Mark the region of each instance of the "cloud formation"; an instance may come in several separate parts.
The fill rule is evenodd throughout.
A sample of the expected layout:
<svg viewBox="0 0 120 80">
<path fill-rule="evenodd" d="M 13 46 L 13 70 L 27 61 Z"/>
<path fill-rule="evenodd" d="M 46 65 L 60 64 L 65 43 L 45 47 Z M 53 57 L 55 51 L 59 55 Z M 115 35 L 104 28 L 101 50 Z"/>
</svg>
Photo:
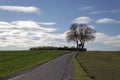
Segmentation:
<svg viewBox="0 0 120 80">
<path fill-rule="evenodd" d="M 88 26 L 91 27 L 93 30 L 94 28 L 94 26 L 90 25 Z"/>
<path fill-rule="evenodd" d="M 93 11 L 89 13 L 92 14 L 101 14 L 106 13 L 115 14 L 120 13 L 120 10 L 106 10 L 104 11 Z"/>
<path fill-rule="evenodd" d="M 81 10 L 85 11 L 93 9 L 93 7 L 91 6 L 85 6 L 87 7 L 82 7 L 78 9 Z"/>
<path fill-rule="evenodd" d="M 56 34 L 54 33 L 53 35 L 53 31 L 54 32 L 58 29 L 54 28 L 43 27 L 38 23 L 40 22 L 30 21 L 16 21 L 8 22 L 0 21 L 0 46 L 10 46 L 25 47 L 41 46 L 46 46 L 51 45 L 58 46 L 62 44 L 67 44 L 65 43 L 64 42 L 65 33 L 60 34 L 56 33 Z M 61 42 L 58 41 L 62 40 L 61 41 Z"/>
<path fill-rule="evenodd" d="M 120 21 L 118 20 L 113 19 L 109 18 L 103 18 L 98 20 L 97 19 L 96 23 L 112 23 L 110 24 L 115 23 L 120 23 Z"/>
<path fill-rule="evenodd" d="M 79 17 L 73 20 L 73 23 L 85 24 L 90 22 L 91 21 L 93 20 L 89 17 L 83 16 L 81 17 Z"/>
<path fill-rule="evenodd" d="M 96 38 L 95 42 L 98 42 L 110 45 L 115 46 L 119 46 L 120 48 L 120 35 L 113 36 L 109 36 L 103 33 L 96 33 Z"/>
<path fill-rule="evenodd" d="M 43 25 L 47 25 L 51 26 L 57 24 L 54 22 L 40 22 L 39 24 Z"/>
<path fill-rule="evenodd" d="M 10 22 L 0 21 L 0 44 L 1 48 L 3 45 L 3 47 L 12 46 L 21 47 L 19 48 L 28 47 L 26 48 L 37 46 L 63 46 L 68 45 L 67 40 L 66 42 L 65 38 L 67 31 L 63 33 L 56 33 L 57 29 L 55 28 L 48 27 L 44 27 L 39 24 L 41 22 L 29 21 L 14 21 Z M 120 46 L 119 43 L 120 45 L 120 35 L 112 36 L 107 36 L 109 35 L 102 33 L 98 33 L 97 31 L 96 36 L 95 44 L 97 42 L 109 45 L 116 46 Z M 93 28 L 95 27 L 91 26 L 89 26 Z M 70 45 L 73 46 L 73 45 L 74 44 Z"/>
<path fill-rule="evenodd" d="M 0 6 L 0 10 L 13 11 L 18 12 L 31 13 L 36 13 L 41 11 L 36 7 L 32 6 Z"/>
</svg>

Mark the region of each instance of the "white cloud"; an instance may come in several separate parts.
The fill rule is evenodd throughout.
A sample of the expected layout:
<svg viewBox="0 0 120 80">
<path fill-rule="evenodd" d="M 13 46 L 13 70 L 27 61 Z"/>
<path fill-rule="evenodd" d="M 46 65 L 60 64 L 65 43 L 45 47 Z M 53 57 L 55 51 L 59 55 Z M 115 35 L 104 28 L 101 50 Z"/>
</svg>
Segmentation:
<svg viewBox="0 0 120 80">
<path fill-rule="evenodd" d="M 65 37 L 65 33 L 60 34 L 54 32 L 58 29 L 54 28 L 50 28 L 44 27 L 39 24 L 41 22 L 29 21 L 14 21 L 10 22 L 0 21 L 0 46 L 14 46 L 23 48 L 23 47 L 27 48 L 26 47 L 30 48 L 28 47 L 39 46 L 49 46 L 53 45 L 56 46 L 60 46 L 62 44 L 67 44 L 64 39 Z M 54 34 L 52 33 L 53 31 L 54 33 Z"/>
<path fill-rule="evenodd" d="M 88 6 L 84 7 L 79 8 L 79 10 L 88 11 L 86 10 L 90 10 L 94 7 Z"/>
<path fill-rule="evenodd" d="M 38 24 L 45 25 L 55 25 L 57 23 L 53 22 L 42 22 Z"/>
<path fill-rule="evenodd" d="M 120 23 L 120 21 L 118 20 L 113 19 L 109 18 L 104 18 L 97 20 L 96 23 Z"/>
<path fill-rule="evenodd" d="M 120 46 L 120 35 L 113 36 L 109 36 L 103 33 L 96 33 L 96 38 L 95 42 L 98 42 L 110 45 L 115 46 Z"/>
<path fill-rule="evenodd" d="M 53 32 L 57 30 L 53 28 L 45 28 L 40 26 L 39 23 L 40 22 L 30 21 L 15 21 L 11 22 L 13 25 L 17 25 L 13 27 L 15 28 L 24 29 L 24 30 L 28 30 L 41 31 L 39 30 L 46 32 Z"/>
<path fill-rule="evenodd" d="M 0 28 L 8 28 L 13 26 L 7 22 L 1 21 L 0 22 Z"/>
<path fill-rule="evenodd" d="M 91 27 L 93 30 L 94 28 L 94 26 L 90 25 L 88 26 Z"/>
<path fill-rule="evenodd" d="M 120 13 L 120 10 L 106 10 L 104 11 L 93 11 L 89 13 L 92 14 L 99 14 L 108 13 L 115 14 Z"/>
<path fill-rule="evenodd" d="M 28 7 L 24 6 L 0 6 L 0 10 L 15 11 L 18 12 L 31 13 L 35 13 L 40 11 L 37 7 L 31 6 L 26 6 Z"/>
<path fill-rule="evenodd" d="M 73 23 L 85 24 L 90 22 L 91 21 L 93 20 L 89 17 L 83 16 L 84 17 L 79 17 L 73 20 Z"/>
</svg>

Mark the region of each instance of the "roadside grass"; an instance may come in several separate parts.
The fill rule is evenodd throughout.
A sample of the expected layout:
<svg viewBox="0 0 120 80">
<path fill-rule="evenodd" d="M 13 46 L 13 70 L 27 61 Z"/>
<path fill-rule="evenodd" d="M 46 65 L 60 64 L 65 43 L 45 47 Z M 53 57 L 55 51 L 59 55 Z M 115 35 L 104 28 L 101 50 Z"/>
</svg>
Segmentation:
<svg viewBox="0 0 120 80">
<path fill-rule="evenodd" d="M 90 76 L 94 77 L 95 80 L 120 80 L 120 51 L 90 51 L 86 52 L 80 52 L 77 57 L 77 59 L 87 71 L 89 76 L 92 77 Z"/>
<path fill-rule="evenodd" d="M 75 75 L 75 80 L 93 80 L 87 76 L 87 74 L 80 65 L 78 61 L 77 61 L 75 56 L 77 55 L 74 55 L 72 59 L 73 65 L 74 65 Z"/>
<path fill-rule="evenodd" d="M 68 51 L 52 50 L 37 50 L 35 51 L 0 51 L 0 78 L 6 77 L 7 76 L 11 74 L 13 74 L 20 71 L 27 69 L 36 65 L 41 64 L 48 61 L 53 59 L 57 57 L 66 53 Z"/>
</svg>

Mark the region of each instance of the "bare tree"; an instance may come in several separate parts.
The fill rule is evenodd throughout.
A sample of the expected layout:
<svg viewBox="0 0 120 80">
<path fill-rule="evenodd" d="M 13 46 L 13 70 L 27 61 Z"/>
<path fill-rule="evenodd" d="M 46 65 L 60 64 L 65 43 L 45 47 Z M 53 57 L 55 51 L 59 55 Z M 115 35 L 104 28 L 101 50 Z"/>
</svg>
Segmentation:
<svg viewBox="0 0 120 80">
<path fill-rule="evenodd" d="M 70 29 L 67 33 L 66 38 L 69 42 L 71 41 L 76 42 L 77 46 L 77 49 L 79 47 L 79 43 L 78 32 L 77 30 L 78 24 L 75 23 L 71 25 Z"/>
<path fill-rule="evenodd" d="M 80 24 L 78 27 L 78 31 L 79 41 L 81 44 L 83 50 L 85 43 L 85 42 L 89 41 L 93 41 L 95 38 L 95 30 L 88 26 L 84 24 Z"/>
<path fill-rule="evenodd" d="M 92 41 L 95 39 L 95 30 L 88 26 L 84 24 L 81 24 L 73 23 L 71 26 L 69 31 L 67 32 L 66 37 L 68 41 L 72 41 L 76 42 L 77 46 L 78 49 L 79 47 L 79 43 L 80 45 L 83 50 L 85 43 L 85 42 L 93 40 Z"/>
</svg>

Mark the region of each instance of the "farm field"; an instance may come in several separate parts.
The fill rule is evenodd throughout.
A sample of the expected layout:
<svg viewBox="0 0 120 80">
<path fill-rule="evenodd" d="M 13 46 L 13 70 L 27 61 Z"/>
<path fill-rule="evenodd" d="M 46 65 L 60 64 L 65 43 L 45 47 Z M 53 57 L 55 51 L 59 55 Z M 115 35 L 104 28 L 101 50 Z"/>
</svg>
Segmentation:
<svg viewBox="0 0 120 80">
<path fill-rule="evenodd" d="M 111 51 L 90 51 L 88 52 L 80 52 L 77 57 L 77 59 L 80 64 L 84 70 L 86 73 L 87 71 L 88 76 L 94 78 L 94 80 L 120 80 L 120 51 L 115 51 L 117 52 L 113 51 L 109 52 Z"/>
<path fill-rule="evenodd" d="M 38 50 L 34 51 L 0 51 L 0 78 L 2 78 L 6 76 L 22 70 L 26 69 L 38 64 L 41 64 L 57 57 L 61 55 L 66 53 L 68 51 L 52 50 Z"/>
</svg>

